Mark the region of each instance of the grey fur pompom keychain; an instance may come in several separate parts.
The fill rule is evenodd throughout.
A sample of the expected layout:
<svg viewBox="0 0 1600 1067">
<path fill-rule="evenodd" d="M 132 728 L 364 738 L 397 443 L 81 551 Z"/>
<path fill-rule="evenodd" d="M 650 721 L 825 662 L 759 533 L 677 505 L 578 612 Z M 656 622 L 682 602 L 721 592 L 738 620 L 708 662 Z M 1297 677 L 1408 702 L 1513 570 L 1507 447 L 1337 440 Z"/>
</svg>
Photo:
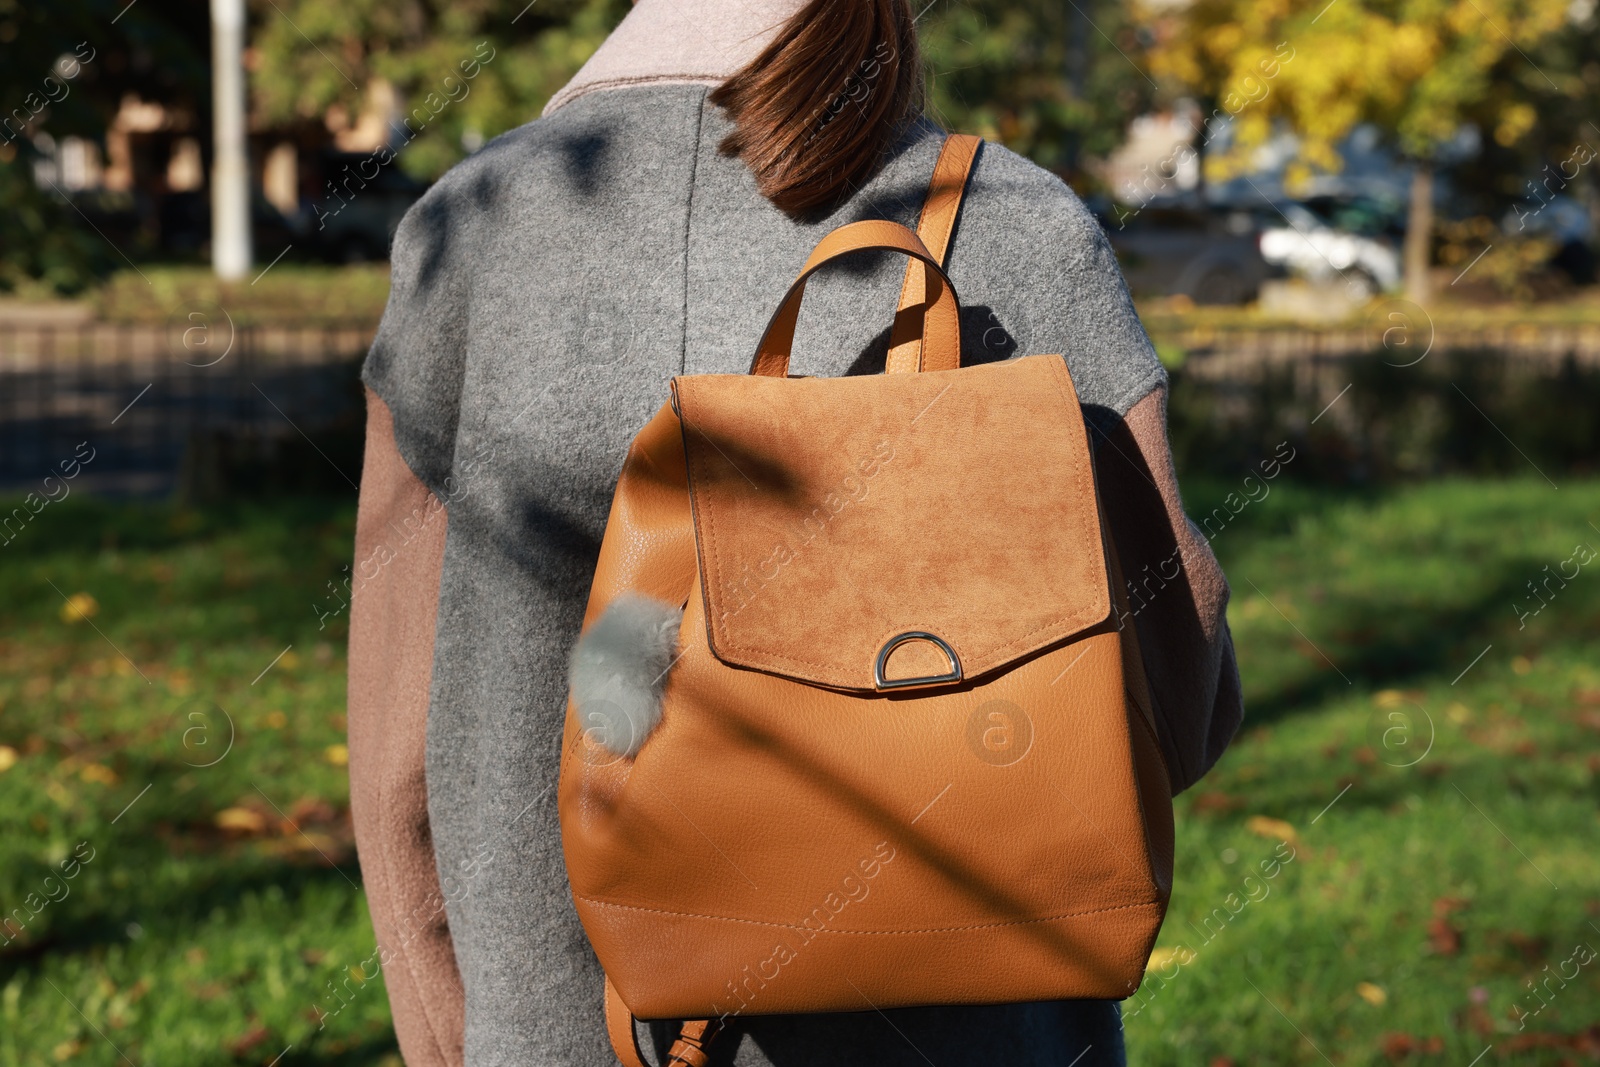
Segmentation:
<svg viewBox="0 0 1600 1067">
<path fill-rule="evenodd" d="M 637 753 L 660 719 L 662 694 L 674 658 L 683 611 L 681 607 L 629 591 L 617 597 L 578 641 L 570 657 L 569 680 L 581 727 L 594 742 L 618 755 L 631 757 Z"/>
</svg>

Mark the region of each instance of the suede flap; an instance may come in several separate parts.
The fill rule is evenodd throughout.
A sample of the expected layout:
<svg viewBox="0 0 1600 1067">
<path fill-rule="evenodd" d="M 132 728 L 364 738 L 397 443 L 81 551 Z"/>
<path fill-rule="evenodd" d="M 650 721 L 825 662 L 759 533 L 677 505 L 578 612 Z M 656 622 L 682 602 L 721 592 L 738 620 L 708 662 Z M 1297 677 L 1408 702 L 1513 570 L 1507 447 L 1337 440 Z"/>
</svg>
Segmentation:
<svg viewBox="0 0 1600 1067">
<path fill-rule="evenodd" d="M 965 679 L 977 677 L 1108 620 L 1110 599 L 1092 465 L 1082 414 L 1065 362 L 1052 354 L 946 371 L 829 378 L 699 375 L 674 378 L 672 395 L 682 422 L 709 643 L 722 662 L 842 690 L 874 690 L 879 653 L 902 634 L 932 634 L 950 648 Z M 948 655 L 931 641 L 911 638 L 885 659 L 884 677 L 893 682 L 950 673 Z"/>
</svg>

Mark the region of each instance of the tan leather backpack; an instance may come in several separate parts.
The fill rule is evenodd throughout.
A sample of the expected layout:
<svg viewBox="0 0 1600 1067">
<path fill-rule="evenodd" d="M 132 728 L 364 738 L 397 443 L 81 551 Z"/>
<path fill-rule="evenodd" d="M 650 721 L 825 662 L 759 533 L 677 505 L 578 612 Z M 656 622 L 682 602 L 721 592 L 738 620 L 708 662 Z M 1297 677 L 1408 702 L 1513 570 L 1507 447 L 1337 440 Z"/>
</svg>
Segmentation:
<svg viewBox="0 0 1600 1067">
<path fill-rule="evenodd" d="M 558 793 L 563 844 L 575 907 L 606 975 L 607 1029 L 622 1063 L 641 1067 L 632 1019 L 687 1019 L 670 1062 L 703 1065 L 707 1040 L 734 1016 L 1127 996 L 1136 989 L 1169 900 L 1172 857 L 1171 795 L 1114 552 L 1103 527 L 1085 423 L 1064 358 L 1047 354 L 960 368 L 958 303 L 942 265 L 978 139 L 954 135 L 945 142 L 916 234 L 888 220 L 845 224 L 821 239 L 771 318 L 748 375 L 677 376 L 667 405 L 635 437 L 620 474 L 574 663 Z M 805 281 L 820 265 L 855 249 L 890 249 L 911 257 L 885 375 L 834 378 L 788 377 L 789 351 Z"/>
</svg>

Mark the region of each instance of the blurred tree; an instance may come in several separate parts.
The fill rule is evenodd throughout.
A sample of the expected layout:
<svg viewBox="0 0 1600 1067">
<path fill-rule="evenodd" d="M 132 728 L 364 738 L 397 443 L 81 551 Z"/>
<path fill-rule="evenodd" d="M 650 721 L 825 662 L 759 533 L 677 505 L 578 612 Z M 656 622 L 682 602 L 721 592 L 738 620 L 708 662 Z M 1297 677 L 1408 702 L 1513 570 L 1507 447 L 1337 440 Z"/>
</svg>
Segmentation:
<svg viewBox="0 0 1600 1067">
<path fill-rule="evenodd" d="M 570 77 L 628 11 L 629 0 L 475 0 L 454 4 L 404 0 L 399 5 L 365 0 L 330 6 L 319 0 L 267 0 L 252 38 L 259 57 L 251 83 L 265 120 L 320 119 L 330 111 L 351 116 L 360 113 L 375 78 L 397 89 L 408 110 L 427 97 L 484 41 L 494 52 L 463 98 L 450 104 L 401 152 L 402 167 L 421 178 L 435 177 L 464 155 L 463 146 L 533 119 L 546 100 Z M 919 25 L 929 73 L 929 112 L 951 127 L 981 133 L 1058 170 L 1073 171 L 1082 157 L 1104 154 L 1120 140 L 1127 121 L 1147 107 L 1156 85 L 1140 65 L 1143 43 L 1124 7 L 1099 0 L 976 0 L 925 8 Z"/>
<path fill-rule="evenodd" d="M 123 0 L 53 0 L 49 3 L 0 0 L 0 290 L 11 290 L 33 279 L 60 293 L 81 290 L 106 269 L 121 263 L 118 252 L 90 227 L 61 190 L 37 186 L 31 173 L 40 156 L 36 139 L 45 133 L 56 142 L 68 134 L 97 139 L 115 114 L 124 93 L 135 89 L 144 98 L 201 112 L 206 89 L 208 44 L 205 0 L 145 0 L 135 6 Z"/>
<path fill-rule="evenodd" d="M 1574 238 L 1581 219 L 1586 210 L 1589 221 L 1600 220 L 1600 120 L 1593 103 L 1600 98 L 1600 5 L 1588 0 L 1569 7 L 1569 26 L 1527 52 L 1529 64 L 1550 80 L 1548 97 L 1538 103 L 1538 122 L 1523 136 L 1514 140 L 1491 136 L 1483 138 L 1482 150 L 1474 157 L 1452 167 L 1453 186 L 1461 193 L 1465 213 L 1502 221 L 1502 233 L 1489 239 L 1497 246 L 1493 258 L 1509 247 L 1508 240 L 1546 237 L 1560 246 L 1554 260 L 1576 281 L 1593 282 L 1595 274 L 1595 251 Z M 1558 204 L 1557 197 L 1570 198 L 1567 204 Z"/>
<path fill-rule="evenodd" d="M 1235 116 L 1235 140 L 1229 153 L 1207 158 L 1208 177 L 1227 177 L 1244 169 L 1252 151 L 1266 141 L 1279 123 L 1286 123 L 1299 138 L 1299 157 L 1287 178 L 1291 185 L 1314 168 L 1333 171 L 1341 165 L 1336 146 L 1357 123 L 1375 123 L 1414 165 L 1405 251 L 1406 289 L 1413 300 L 1425 302 L 1433 222 L 1433 174 L 1442 152 L 1469 123 L 1503 146 L 1522 144 L 1542 124 L 1544 136 L 1555 136 L 1548 122 L 1553 101 L 1566 108 L 1582 89 L 1581 62 L 1546 71 L 1528 57 L 1549 48 L 1568 27 L 1577 4 L 1563 0 L 1200 0 L 1162 18 L 1150 59 L 1153 70 L 1190 88 Z M 1282 46 L 1291 50 L 1292 61 L 1277 63 L 1270 77 L 1262 65 Z"/>
<path fill-rule="evenodd" d="M 629 0 L 421 0 L 324 2 L 320 0 L 250 0 L 249 62 L 252 123 L 352 126 L 368 111 L 392 109 L 392 120 L 405 125 L 397 163 L 416 177 L 435 178 L 481 142 L 535 117 L 545 101 L 575 72 L 629 9 Z M 49 4 L 0 0 L 0 90 L 7 107 L 38 100 L 53 56 L 68 55 L 82 41 L 95 52 L 64 96 L 36 109 L 26 135 L 0 142 L 0 203 L 6 207 L 0 268 L 16 277 L 50 275 L 59 288 L 85 285 L 98 264 L 121 261 L 62 198 L 35 189 L 28 173 L 34 133 L 99 135 L 128 91 L 191 111 L 209 143 L 209 42 L 207 0 L 54 0 Z M 930 76 L 929 111 L 950 127 L 979 132 L 1070 176 L 1085 157 L 1104 154 L 1120 140 L 1127 120 L 1146 108 L 1156 85 L 1143 67 L 1143 40 L 1124 8 L 1104 0 L 985 0 L 925 7 L 917 0 Z"/>
<path fill-rule="evenodd" d="M 545 101 L 571 77 L 627 11 L 630 0 L 398 0 L 351 0 L 333 5 L 320 0 L 269 0 L 252 4 L 257 25 L 252 29 L 252 92 L 259 119 L 271 122 L 341 120 L 352 123 L 374 101 L 374 90 L 387 85 L 397 94 L 398 120 L 411 117 L 396 154 L 402 168 L 418 178 L 435 179 L 480 142 L 536 118 Z"/>
<path fill-rule="evenodd" d="M 1097 0 L 969 0 L 963 3 L 932 3 L 926 10 L 918 0 L 912 6 L 925 11 L 918 24 L 928 72 L 928 113 L 950 129 L 980 134 L 1075 180 L 1083 179 L 1083 160 L 1108 154 L 1123 138 L 1129 121 L 1147 109 L 1157 89 L 1143 58 L 1146 40 L 1127 5 Z"/>
</svg>

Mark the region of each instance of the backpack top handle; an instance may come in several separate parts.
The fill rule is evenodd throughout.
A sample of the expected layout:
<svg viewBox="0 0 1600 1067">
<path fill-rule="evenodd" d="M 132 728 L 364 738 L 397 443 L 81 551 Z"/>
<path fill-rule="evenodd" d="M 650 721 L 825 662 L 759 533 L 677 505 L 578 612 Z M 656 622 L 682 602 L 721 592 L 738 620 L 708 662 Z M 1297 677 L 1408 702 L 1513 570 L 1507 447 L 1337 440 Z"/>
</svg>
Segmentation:
<svg viewBox="0 0 1600 1067">
<path fill-rule="evenodd" d="M 761 338 L 749 373 L 786 378 L 799 308 L 808 276 L 825 263 L 851 252 L 868 249 L 898 251 L 922 262 L 922 292 L 934 294 L 926 309 L 923 329 L 921 370 L 957 369 L 960 359 L 959 308 L 957 295 L 939 262 L 914 232 L 895 222 L 884 220 L 863 220 L 837 227 L 819 241 L 771 318 Z"/>
</svg>

